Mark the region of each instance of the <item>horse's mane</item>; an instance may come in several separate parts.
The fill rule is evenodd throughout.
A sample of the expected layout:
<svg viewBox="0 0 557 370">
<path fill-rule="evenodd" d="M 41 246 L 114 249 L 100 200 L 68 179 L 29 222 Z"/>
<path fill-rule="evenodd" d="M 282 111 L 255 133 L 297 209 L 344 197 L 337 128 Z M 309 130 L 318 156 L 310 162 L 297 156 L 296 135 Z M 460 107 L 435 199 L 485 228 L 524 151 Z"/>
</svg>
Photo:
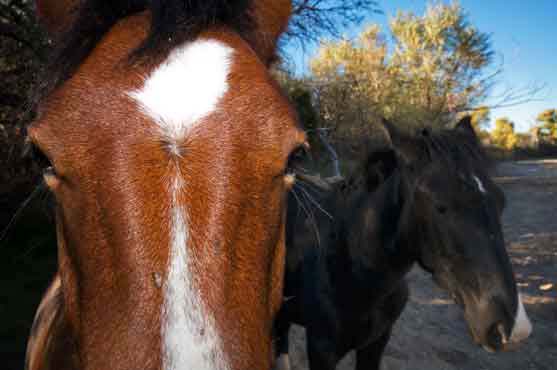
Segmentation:
<svg viewBox="0 0 557 370">
<path fill-rule="evenodd" d="M 398 169 L 402 169 L 402 163 L 398 154 L 390 148 L 383 145 L 378 145 L 370 143 L 367 151 L 354 160 L 355 164 L 352 169 L 348 171 L 345 178 L 336 189 L 346 196 L 352 194 L 357 191 L 362 191 L 367 194 L 371 191 L 374 191 L 392 175 Z"/>
<path fill-rule="evenodd" d="M 72 23 L 63 34 L 58 37 L 56 44 L 49 56 L 44 72 L 31 102 L 33 106 L 71 76 L 89 55 L 100 40 L 119 20 L 145 10 L 151 10 L 151 23 L 148 35 L 138 48 L 130 54 L 130 60 L 138 60 L 163 53 L 186 41 L 195 39 L 201 32 L 213 26 L 228 26 L 245 38 L 249 38 L 248 33 L 253 29 L 254 21 L 250 10 L 251 0 L 114 0 L 83 0 Z"/>
<path fill-rule="evenodd" d="M 493 163 L 475 134 L 468 132 L 461 132 L 457 130 L 444 129 L 437 132 L 426 130 L 417 135 L 416 142 L 420 147 L 421 151 L 424 152 L 428 159 L 432 161 L 440 161 L 453 168 L 460 168 L 463 166 L 476 170 L 487 171 L 492 167 Z"/>
</svg>

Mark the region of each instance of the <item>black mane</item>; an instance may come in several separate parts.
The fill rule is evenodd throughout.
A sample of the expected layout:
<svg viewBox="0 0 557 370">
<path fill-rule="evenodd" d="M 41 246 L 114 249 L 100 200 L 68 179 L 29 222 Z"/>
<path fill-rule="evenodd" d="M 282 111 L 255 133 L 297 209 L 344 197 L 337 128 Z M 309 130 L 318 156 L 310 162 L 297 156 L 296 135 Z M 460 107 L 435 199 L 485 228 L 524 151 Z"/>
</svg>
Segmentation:
<svg viewBox="0 0 557 370">
<path fill-rule="evenodd" d="M 195 39 L 201 32 L 213 26 L 228 26 L 235 30 L 244 38 L 248 38 L 247 34 L 253 29 L 254 23 L 250 13 L 251 0 L 110 0 L 84 0 L 72 24 L 59 38 L 49 58 L 42 77 L 31 101 L 33 106 L 71 76 L 87 57 L 105 34 L 120 20 L 128 16 L 147 10 L 151 11 L 151 23 L 148 36 L 130 56 L 131 60 L 139 60 L 165 52 L 186 41 Z"/>
<path fill-rule="evenodd" d="M 438 161 L 443 163 L 451 168 L 461 168 L 463 167 L 483 171 L 487 171 L 492 168 L 493 163 L 484 149 L 476 135 L 466 132 L 460 132 L 456 130 L 445 129 L 438 132 L 433 132 L 429 130 L 423 130 L 417 137 L 415 142 L 428 161 Z"/>
</svg>

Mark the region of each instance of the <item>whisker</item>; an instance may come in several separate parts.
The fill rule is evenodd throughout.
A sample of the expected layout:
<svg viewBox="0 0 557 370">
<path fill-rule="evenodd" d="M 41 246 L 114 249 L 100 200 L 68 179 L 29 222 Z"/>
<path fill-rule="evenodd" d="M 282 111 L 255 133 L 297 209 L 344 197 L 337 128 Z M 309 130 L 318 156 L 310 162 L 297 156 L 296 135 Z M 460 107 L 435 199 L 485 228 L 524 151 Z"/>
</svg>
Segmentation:
<svg viewBox="0 0 557 370">
<path fill-rule="evenodd" d="M 303 185 L 302 183 L 299 184 L 299 189 L 303 191 L 309 201 L 316 206 L 318 210 L 319 210 L 328 217 L 332 220 L 333 220 L 333 216 L 324 209 L 306 189 Z"/>
<path fill-rule="evenodd" d="M 300 194 L 303 200 L 305 200 L 305 205 L 308 210 L 310 214 L 310 222 L 311 222 L 318 241 L 319 247 L 320 245 L 320 234 L 317 220 L 313 211 L 313 209 L 311 206 L 311 202 L 308 202 L 308 197 L 303 192 Z M 298 186 L 298 189 L 303 191 L 303 189 L 302 188 Z"/>
<path fill-rule="evenodd" d="M 300 198 L 296 192 L 296 185 L 291 189 L 292 193 L 308 218 L 314 230 L 315 235 L 317 239 L 318 246 L 320 247 L 320 236 L 317 224 L 315 220 L 314 216 L 309 210 L 303 201 L 300 200 Z"/>
<path fill-rule="evenodd" d="M 46 188 L 46 183 L 41 180 L 40 182 L 26 199 L 22 203 L 16 211 L 12 217 L 9 222 L 0 235 L 0 242 L 4 240 L 7 236 L 10 230 L 20 217 L 31 201 L 35 199 L 35 197 L 43 192 Z"/>
<path fill-rule="evenodd" d="M 316 195 L 322 194 L 322 193 L 326 192 L 325 190 L 321 188 L 316 185 L 309 182 L 301 177 L 297 177 L 296 180 L 297 184 L 301 184 L 305 185 L 306 190 L 310 190 Z"/>
</svg>

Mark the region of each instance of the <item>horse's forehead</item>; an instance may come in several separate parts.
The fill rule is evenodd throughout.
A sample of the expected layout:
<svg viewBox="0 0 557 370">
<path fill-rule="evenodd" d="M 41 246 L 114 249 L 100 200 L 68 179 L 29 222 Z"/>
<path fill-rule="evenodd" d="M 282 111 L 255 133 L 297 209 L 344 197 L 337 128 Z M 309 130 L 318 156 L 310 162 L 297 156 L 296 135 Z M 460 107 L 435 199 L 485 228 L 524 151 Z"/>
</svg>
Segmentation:
<svg viewBox="0 0 557 370">
<path fill-rule="evenodd" d="M 217 114 L 234 122 L 238 129 L 250 127 L 249 133 L 255 135 L 258 129 L 249 122 L 250 117 L 267 117 L 259 125 L 275 121 L 268 118 L 278 118 L 283 126 L 293 126 L 294 117 L 286 100 L 271 81 L 267 68 L 250 48 L 238 36 L 222 33 L 207 33 L 204 37 L 176 48 L 158 64 L 127 69 L 120 59 L 112 57 L 106 58 L 106 52 L 122 45 L 118 38 L 112 42 L 109 35 L 73 77 L 54 94 L 53 104 L 46 104 L 45 112 L 50 111 L 44 126 L 48 126 L 59 134 L 70 133 L 74 136 L 93 136 L 91 140 L 121 140 L 142 134 L 145 130 L 135 129 L 141 126 L 157 127 L 164 138 L 181 139 L 188 130 L 212 114 Z M 123 59 L 126 55 L 126 51 L 119 50 L 117 54 Z"/>
<path fill-rule="evenodd" d="M 126 96 L 135 103 L 136 111 L 155 124 L 165 139 L 172 141 L 184 140 L 197 125 L 209 131 L 227 132 L 223 128 L 225 122 L 234 126 L 234 133 L 244 137 L 255 137 L 268 126 L 267 134 L 285 135 L 297 129 L 295 117 L 286 98 L 282 95 L 269 76 L 267 68 L 244 42 L 228 35 L 217 35 L 221 37 L 205 37 L 178 47 L 160 64 L 143 75 L 140 85 L 127 92 Z"/>
<path fill-rule="evenodd" d="M 205 39 L 189 43 L 173 51 L 167 59 L 153 70 L 145 79 L 143 86 L 127 94 L 136 101 L 143 113 L 152 119 L 160 129 L 162 135 L 169 140 L 178 140 L 183 138 L 188 130 L 212 113 L 218 108 L 223 98 L 229 92 L 229 77 L 231 66 L 234 62 L 234 50 L 228 44 L 212 39 Z"/>
<path fill-rule="evenodd" d="M 463 189 L 476 193 L 484 195 L 488 195 L 488 187 L 489 177 L 482 171 L 466 166 L 456 166 L 455 163 L 446 164 L 438 163 L 431 163 L 430 168 L 423 171 L 424 183 L 433 191 L 449 195 L 451 194 L 458 197 L 461 195 L 463 187 L 460 185 L 464 182 L 467 186 Z"/>
</svg>

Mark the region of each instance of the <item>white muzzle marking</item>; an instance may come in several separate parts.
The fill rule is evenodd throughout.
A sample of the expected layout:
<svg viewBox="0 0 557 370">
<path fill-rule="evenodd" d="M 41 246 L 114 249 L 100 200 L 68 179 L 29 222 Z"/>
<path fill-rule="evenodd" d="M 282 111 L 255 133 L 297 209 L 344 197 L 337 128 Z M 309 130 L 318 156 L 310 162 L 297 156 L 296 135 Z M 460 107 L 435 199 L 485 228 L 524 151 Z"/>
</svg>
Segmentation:
<svg viewBox="0 0 557 370">
<path fill-rule="evenodd" d="M 532 325 L 526 313 L 520 294 L 518 296 L 518 305 L 513 328 L 511 333 L 510 342 L 513 343 L 517 343 L 522 341 L 530 335 L 532 331 Z"/>
</svg>

